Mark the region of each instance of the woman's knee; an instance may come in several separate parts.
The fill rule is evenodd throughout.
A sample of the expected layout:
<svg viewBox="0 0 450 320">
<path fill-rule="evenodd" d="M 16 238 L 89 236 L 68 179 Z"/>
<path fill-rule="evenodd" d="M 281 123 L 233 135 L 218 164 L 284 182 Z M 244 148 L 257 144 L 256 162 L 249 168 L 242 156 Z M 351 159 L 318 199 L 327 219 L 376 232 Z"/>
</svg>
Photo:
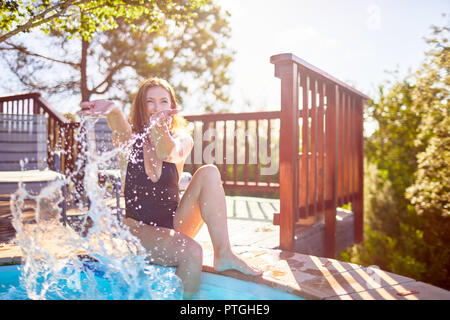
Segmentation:
<svg viewBox="0 0 450 320">
<path fill-rule="evenodd" d="M 206 164 L 208 165 L 204 165 L 199 168 L 198 169 L 196 173 L 204 178 L 208 179 L 221 180 L 221 175 L 219 170 L 216 165 L 210 164 Z"/>
<path fill-rule="evenodd" d="M 203 257 L 203 250 L 200 244 L 193 240 L 192 240 L 188 247 L 186 251 L 188 251 L 186 253 L 190 258 L 193 262 L 197 264 L 197 262 L 200 266 L 202 265 Z"/>
<path fill-rule="evenodd" d="M 186 262 L 197 264 L 202 264 L 203 255 L 203 251 L 201 245 L 191 238 L 180 234 L 179 233 L 180 237 L 177 242 L 178 247 L 178 251 L 181 261 Z"/>
</svg>

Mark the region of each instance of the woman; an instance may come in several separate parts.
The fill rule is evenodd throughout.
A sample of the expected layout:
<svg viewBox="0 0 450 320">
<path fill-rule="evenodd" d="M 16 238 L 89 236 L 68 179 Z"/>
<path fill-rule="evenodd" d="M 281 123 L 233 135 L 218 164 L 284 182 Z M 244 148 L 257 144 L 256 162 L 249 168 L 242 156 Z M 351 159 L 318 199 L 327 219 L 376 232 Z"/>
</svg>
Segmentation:
<svg viewBox="0 0 450 320">
<path fill-rule="evenodd" d="M 249 275 L 261 275 L 262 271 L 248 265 L 231 251 L 227 227 L 226 202 L 219 171 L 215 165 L 204 165 L 195 172 L 181 199 L 178 194 L 178 184 L 185 161 L 193 146 L 193 140 L 185 129 L 185 121 L 177 112 L 177 103 L 173 88 L 164 80 L 157 78 L 150 78 L 142 83 L 133 102 L 128 123 L 120 109 L 112 101 L 100 100 L 81 103 L 80 115 L 101 115 L 106 117 L 113 134 L 113 139 L 116 145 L 123 144 L 140 133 L 143 137 L 135 140 L 132 150 L 134 160 L 128 162 L 125 184 L 126 214 L 124 222 L 133 234 L 139 238 L 148 252 L 152 262 L 161 265 L 178 267 L 176 273 L 183 281 L 185 298 L 190 298 L 199 288 L 201 279 L 202 259 L 202 247 L 193 240 L 205 222 L 208 228 L 214 249 L 214 268 L 218 271 L 234 269 Z M 156 125 L 149 126 L 150 122 Z"/>
</svg>

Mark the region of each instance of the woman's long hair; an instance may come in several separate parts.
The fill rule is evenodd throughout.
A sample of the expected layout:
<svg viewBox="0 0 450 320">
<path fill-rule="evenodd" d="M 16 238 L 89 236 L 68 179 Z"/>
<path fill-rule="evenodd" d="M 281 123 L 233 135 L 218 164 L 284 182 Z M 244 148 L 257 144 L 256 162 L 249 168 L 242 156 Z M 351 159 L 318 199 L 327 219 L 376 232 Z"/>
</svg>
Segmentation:
<svg viewBox="0 0 450 320">
<path fill-rule="evenodd" d="M 178 104 L 174 89 L 166 80 L 157 77 L 153 77 L 146 80 L 141 84 L 132 104 L 129 117 L 129 121 L 131 125 L 133 133 L 139 133 L 143 132 L 145 127 L 149 125 L 149 120 L 146 113 L 146 96 L 148 88 L 157 87 L 161 87 L 165 89 L 169 92 L 171 105 L 171 109 L 178 109 Z M 178 113 L 173 115 L 172 116 L 172 121 L 169 129 L 172 134 L 181 131 L 187 131 L 187 121 Z"/>
</svg>

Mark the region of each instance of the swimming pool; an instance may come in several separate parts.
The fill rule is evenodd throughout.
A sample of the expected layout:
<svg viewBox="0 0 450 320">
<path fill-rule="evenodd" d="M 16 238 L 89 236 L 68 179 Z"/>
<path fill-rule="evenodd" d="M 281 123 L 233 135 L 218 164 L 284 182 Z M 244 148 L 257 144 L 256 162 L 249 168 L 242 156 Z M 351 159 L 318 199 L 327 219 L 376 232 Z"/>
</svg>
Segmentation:
<svg viewBox="0 0 450 320">
<path fill-rule="evenodd" d="M 193 300 L 304 300 L 303 298 L 265 285 L 241 280 L 207 272 L 203 272 L 201 286 L 199 292 L 193 296 Z M 72 300 L 76 299 L 103 300 L 111 300 L 115 298 L 110 290 L 117 290 L 117 287 L 111 285 L 110 281 L 106 278 L 101 268 L 97 268 L 95 263 L 85 264 L 86 270 L 94 271 L 94 281 L 86 281 L 89 276 L 83 272 L 81 278 L 81 286 L 77 291 L 66 283 L 56 286 L 56 289 L 50 290 L 46 296 L 47 300 Z M 21 265 L 0 266 L 0 300 L 29 300 L 24 283 L 21 279 Z M 169 268 L 157 266 L 152 266 L 160 272 L 165 274 L 174 272 L 174 268 Z M 183 292 L 174 292 L 166 296 L 167 299 L 181 299 Z M 129 290 L 124 285 L 119 290 Z M 87 291 L 93 292 L 88 296 L 85 295 Z M 92 283 L 95 283 L 96 288 L 92 288 Z"/>
</svg>

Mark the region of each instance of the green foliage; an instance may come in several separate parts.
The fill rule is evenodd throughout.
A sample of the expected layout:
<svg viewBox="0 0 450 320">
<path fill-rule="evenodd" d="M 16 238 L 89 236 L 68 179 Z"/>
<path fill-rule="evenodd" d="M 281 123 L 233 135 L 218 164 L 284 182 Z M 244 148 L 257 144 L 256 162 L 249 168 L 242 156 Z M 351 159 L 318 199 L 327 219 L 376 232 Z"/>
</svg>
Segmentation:
<svg viewBox="0 0 450 320">
<path fill-rule="evenodd" d="M 81 37 L 88 42 L 97 31 L 111 30 L 117 28 L 117 19 L 121 18 L 124 23 L 128 24 L 137 30 L 143 28 L 136 22 L 142 19 L 148 21 L 145 31 L 150 32 L 156 31 L 161 25 L 164 17 L 178 20 L 190 17 L 195 9 L 205 4 L 204 0 L 150 0 L 146 1 L 140 0 L 98 0 L 94 1 L 80 0 L 51 1 L 45 0 L 14 0 L 2 2 L 0 17 L 0 30 L 6 32 L 0 36 L 0 43 L 21 32 L 28 32 L 37 27 L 44 31 L 49 33 L 53 31 L 68 33 L 73 36 Z"/>
<path fill-rule="evenodd" d="M 427 41 L 432 46 L 426 54 L 426 59 L 418 71 L 402 80 L 398 81 L 388 88 L 380 86 L 378 101 L 369 101 L 368 108 L 369 115 L 378 122 L 379 128 L 366 142 L 365 149 L 367 160 L 365 164 L 365 188 L 364 192 L 365 238 L 364 242 L 350 248 L 341 254 L 342 259 L 365 265 L 377 265 L 383 269 L 442 287 L 450 290 L 450 223 L 449 219 L 450 179 L 449 165 L 450 161 L 450 122 L 449 111 L 450 59 L 448 41 L 449 27 L 433 27 L 433 37 Z"/>
<path fill-rule="evenodd" d="M 368 111 L 370 116 L 377 121 L 379 127 L 365 143 L 365 152 L 369 162 L 375 163 L 383 175 L 392 182 L 392 190 L 397 198 L 402 198 L 405 189 L 414 182 L 413 175 L 417 167 L 417 161 L 415 156 L 420 149 L 414 143 L 420 118 L 412 109 L 411 85 L 407 79 L 395 84 L 386 92 L 386 88 L 383 85 L 379 87 L 379 99 L 377 102 L 373 101 L 368 101 Z M 400 205 L 406 208 L 406 201 L 403 201 Z"/>
<path fill-rule="evenodd" d="M 421 115 L 422 120 L 418 129 L 418 134 L 414 142 L 423 149 L 417 156 L 418 166 L 415 175 L 415 182 L 407 191 L 407 196 L 417 213 L 427 219 L 438 219 L 450 216 L 450 208 L 449 204 L 450 194 L 450 135 L 449 131 L 450 125 L 449 91 L 450 85 L 450 49 L 448 45 L 448 37 L 450 28 L 446 27 L 440 28 L 434 27 L 433 38 L 427 40 L 432 45 L 432 49 L 427 53 L 427 60 L 416 74 L 417 82 L 412 94 L 415 98 L 416 103 L 413 107 L 413 111 Z"/>
<path fill-rule="evenodd" d="M 104 52 L 99 55 L 100 61 L 106 61 L 113 66 L 119 65 L 132 67 L 135 73 L 133 76 L 138 82 L 152 75 L 161 77 L 173 84 L 181 101 L 195 87 L 193 81 L 201 91 L 205 98 L 197 102 L 205 108 L 216 102 L 229 102 L 228 87 L 230 80 L 228 76 L 228 68 L 233 59 L 234 52 L 228 48 L 226 41 L 230 38 L 229 14 L 223 11 L 216 1 L 207 1 L 207 4 L 195 11 L 196 15 L 190 22 L 178 25 L 169 20 L 156 32 L 146 34 L 141 31 L 133 31 L 131 27 L 123 24 L 115 30 L 108 32 L 96 43 Z M 129 101 L 136 91 L 129 89 L 122 102 Z M 115 78 L 124 85 L 131 75 L 127 74 L 125 78 Z M 142 21 L 141 25 L 145 26 L 148 22 Z M 117 99 L 123 98 L 118 94 Z M 189 85 L 185 82 L 189 78 Z"/>
<path fill-rule="evenodd" d="M 399 214 L 393 194 L 391 182 L 383 179 L 375 165 L 369 164 L 366 169 L 364 194 L 365 198 L 365 213 L 364 242 L 356 245 L 341 253 L 341 259 L 366 266 L 376 265 L 385 270 L 444 287 L 448 287 L 448 273 L 445 269 L 446 265 L 445 261 L 449 261 L 449 250 L 443 246 L 442 242 L 430 242 L 425 239 L 425 233 L 428 233 L 433 226 L 423 224 L 427 222 L 417 218 L 415 213 Z M 440 259 L 436 259 L 439 255 Z"/>
<path fill-rule="evenodd" d="M 398 204 L 394 197 L 393 187 L 391 182 L 386 176 L 382 174 L 384 171 L 377 168 L 376 165 L 365 160 L 364 191 L 364 214 L 365 224 L 370 226 L 374 231 L 383 231 L 387 234 L 392 236 L 399 233 L 399 221 L 401 217 L 392 214 L 392 208 L 395 208 Z"/>
</svg>

